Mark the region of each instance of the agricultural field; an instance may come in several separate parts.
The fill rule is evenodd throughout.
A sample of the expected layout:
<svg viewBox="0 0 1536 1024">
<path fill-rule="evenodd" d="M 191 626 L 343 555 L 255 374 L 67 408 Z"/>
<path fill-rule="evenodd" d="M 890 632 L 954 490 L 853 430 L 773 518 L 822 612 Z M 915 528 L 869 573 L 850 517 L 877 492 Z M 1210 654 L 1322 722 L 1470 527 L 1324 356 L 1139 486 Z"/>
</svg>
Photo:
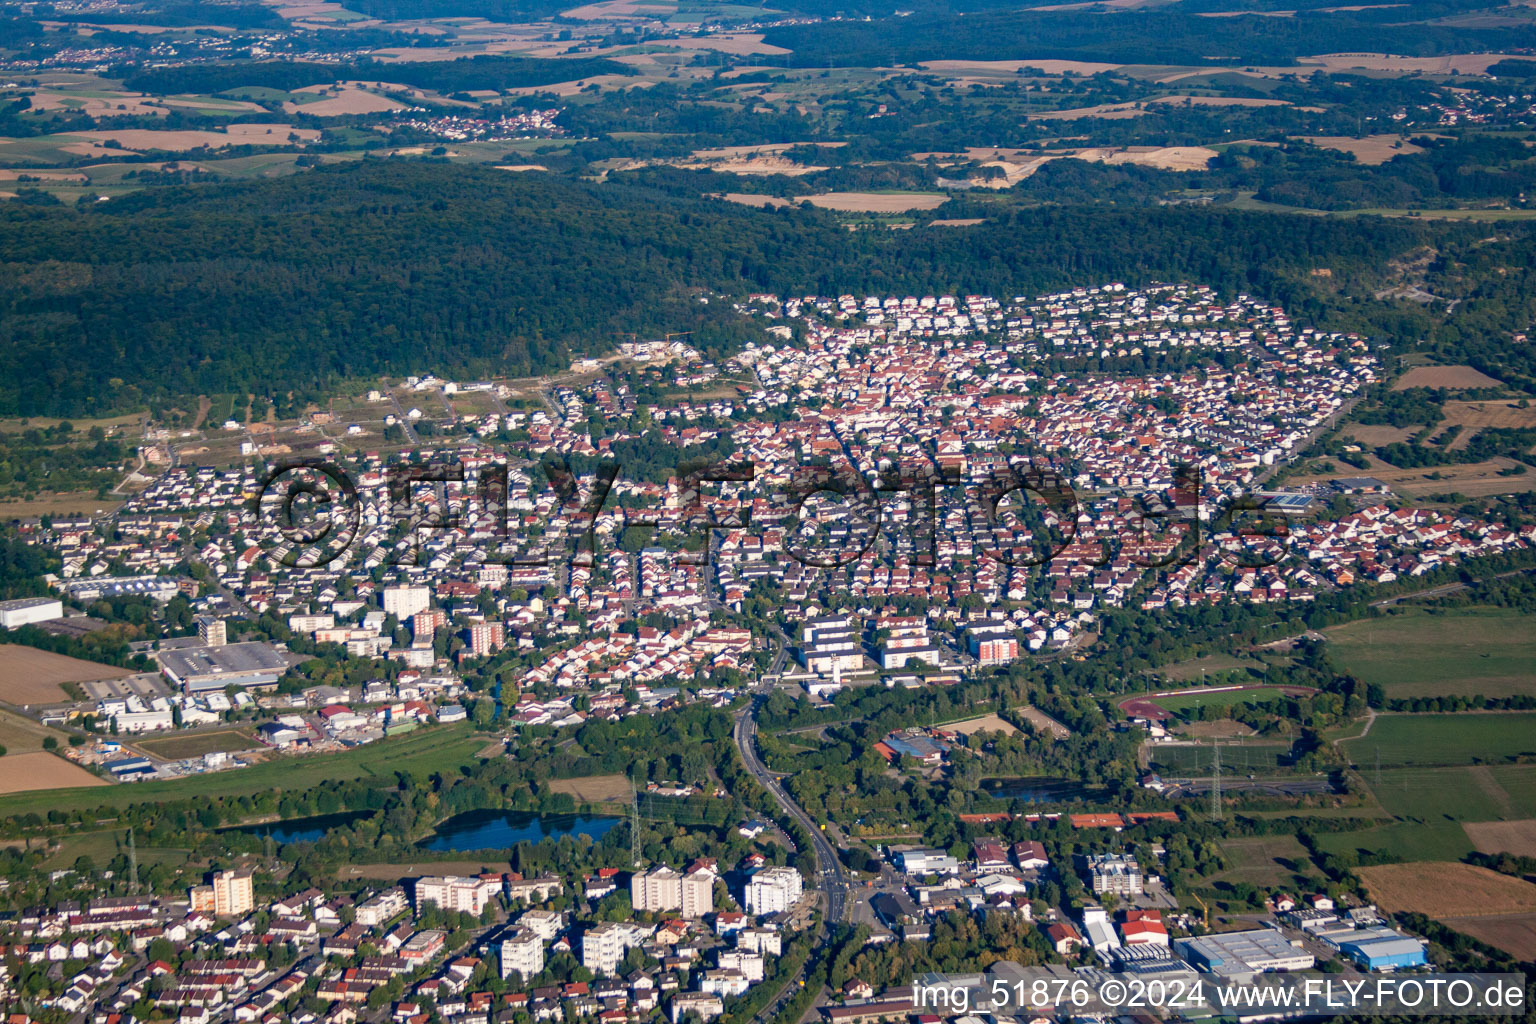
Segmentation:
<svg viewBox="0 0 1536 1024">
<path fill-rule="evenodd" d="M 548 784 L 551 791 L 558 793 L 569 793 L 576 801 L 584 803 L 627 803 L 631 800 L 632 784 L 628 777 L 619 774 L 562 779 L 551 779 Z"/>
<path fill-rule="evenodd" d="M 1530 630 L 1528 619 L 1511 610 L 1483 607 L 1450 609 L 1443 611 L 1409 607 L 1389 616 L 1359 620 L 1327 629 L 1329 653 L 1339 666 L 1368 683 L 1380 684 L 1391 698 L 1480 695 L 1494 697 L 1536 693 L 1536 631 Z"/>
<path fill-rule="evenodd" d="M 43 749 L 42 745 L 44 738 L 51 736 L 61 745 L 67 741 L 67 734 L 54 729 L 50 729 L 27 717 L 4 710 L 0 710 L 0 747 L 4 747 L 8 753 L 13 755 Z"/>
<path fill-rule="evenodd" d="M 1461 365 L 1424 365 L 1411 368 L 1394 382 L 1392 389 L 1398 391 L 1418 387 L 1441 389 L 1460 389 L 1498 387 L 1503 383 L 1469 366 Z"/>
<path fill-rule="evenodd" d="M 137 741 L 134 745 L 155 756 L 168 760 L 174 760 L 198 757 L 209 753 L 242 751 L 261 746 L 260 742 L 243 730 L 231 729 L 167 736 Z"/>
<path fill-rule="evenodd" d="M 1510 821 L 1467 822 L 1463 827 L 1475 848 L 1481 853 L 1509 853 L 1519 856 L 1536 857 L 1536 817 Z"/>
<path fill-rule="evenodd" d="M 1333 854 L 1388 853 L 1410 862 L 1459 860 L 1472 851 L 1472 845 L 1461 825 L 1454 822 L 1425 823 L 1404 821 L 1393 821 L 1369 828 L 1345 832 L 1320 833 L 1317 837 L 1318 848 Z M 1359 809 L 1350 809 L 1350 813 L 1358 815 Z"/>
<path fill-rule="evenodd" d="M 1441 918 L 1440 923 L 1504 951 L 1526 964 L 1536 959 L 1536 913 L 1529 912 L 1448 917 Z"/>
<path fill-rule="evenodd" d="M 1488 765 L 1386 768 L 1377 773 L 1374 767 L 1374 754 L 1369 736 L 1361 743 L 1366 753 L 1360 754 L 1359 769 L 1380 804 L 1396 817 L 1423 821 L 1485 821 L 1520 818 L 1536 815 L 1536 765 L 1511 765 L 1517 773 L 1495 774 L 1496 767 Z"/>
<path fill-rule="evenodd" d="M 1363 767 L 1379 763 L 1386 767 L 1467 765 L 1477 763 L 1495 764 L 1520 755 L 1536 755 L 1536 713 L 1388 714 L 1378 716 L 1367 735 L 1340 743 L 1355 763 Z"/>
<path fill-rule="evenodd" d="M 1435 919 L 1536 911 L 1536 885 L 1480 867 L 1461 863 L 1425 862 L 1426 863 L 1382 865 L 1355 869 L 1372 898 L 1386 911 L 1420 913 Z"/>
<path fill-rule="evenodd" d="M 109 784 L 77 765 L 51 753 L 39 751 L 9 755 L 0 759 L 0 794 L 17 794 L 82 787 L 101 787 Z M 54 806 L 55 800 L 44 796 L 41 802 L 44 808 Z"/>
<path fill-rule="evenodd" d="M 61 684 L 121 678 L 133 674 L 130 670 L 83 660 L 18 644 L 0 646 L 0 702 L 23 705 L 56 703 L 70 699 Z"/>
</svg>

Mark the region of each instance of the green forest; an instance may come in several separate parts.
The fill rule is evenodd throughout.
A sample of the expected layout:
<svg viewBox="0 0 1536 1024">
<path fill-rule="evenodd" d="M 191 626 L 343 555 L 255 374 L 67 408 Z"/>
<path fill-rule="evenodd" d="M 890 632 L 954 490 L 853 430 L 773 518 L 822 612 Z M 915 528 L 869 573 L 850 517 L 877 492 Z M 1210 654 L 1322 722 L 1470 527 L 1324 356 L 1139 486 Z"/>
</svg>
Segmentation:
<svg viewBox="0 0 1536 1024">
<path fill-rule="evenodd" d="M 1496 284 L 1469 282 L 1454 336 L 1441 331 L 1433 313 L 1411 304 L 1348 298 L 1369 292 L 1390 258 L 1428 244 L 1503 263 L 1529 250 L 1531 228 L 1511 224 L 1495 247 L 1478 226 L 1364 218 L 1349 222 L 1205 208 L 1067 206 L 1013 210 L 969 231 L 848 232 L 832 214 L 803 207 L 765 211 L 618 182 L 603 184 L 432 162 L 362 161 L 269 181 L 146 191 L 82 208 L 7 206 L 0 208 L 0 362 L 0 415 L 76 415 L 135 408 L 154 398 L 251 391 L 287 406 L 293 395 L 314 396 L 341 379 L 434 368 L 453 373 L 520 375 L 565 368 L 573 353 L 605 350 L 622 333 L 694 329 L 697 343 L 718 352 L 750 335 L 751 323 L 697 297 L 755 291 L 1028 294 L 1085 282 L 1186 280 L 1266 295 L 1304 320 L 1392 339 L 1444 338 L 1450 348 L 1487 346 L 1484 361 L 1530 359 L 1487 342 L 1491 330 L 1523 329 L 1533 301 L 1525 272 L 1500 275 Z M 1330 268 L 1332 289 L 1321 291 L 1310 272 Z M 1445 265 L 1465 277 L 1470 262 Z"/>
</svg>

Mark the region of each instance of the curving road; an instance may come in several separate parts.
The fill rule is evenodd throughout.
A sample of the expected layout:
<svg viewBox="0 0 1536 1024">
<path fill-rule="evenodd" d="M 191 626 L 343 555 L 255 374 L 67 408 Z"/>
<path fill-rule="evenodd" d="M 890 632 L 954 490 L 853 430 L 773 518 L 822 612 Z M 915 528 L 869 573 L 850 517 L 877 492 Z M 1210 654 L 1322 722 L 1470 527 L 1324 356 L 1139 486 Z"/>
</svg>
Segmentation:
<svg viewBox="0 0 1536 1024">
<path fill-rule="evenodd" d="M 757 729 L 755 717 L 764 697 L 755 695 L 750 706 L 736 717 L 733 734 L 745 765 L 754 778 L 770 792 L 783 810 L 806 828 L 812 837 L 818 883 L 827 898 L 826 912 L 821 922 L 815 947 L 797 975 L 789 980 L 779 994 L 755 1016 L 753 1024 L 761 1024 L 775 1017 L 803 985 L 807 971 L 818 956 L 824 955 L 830 939 L 830 925 L 844 921 L 850 905 L 850 880 L 831 843 L 810 816 L 785 791 L 776 776 L 768 770 L 757 755 L 755 742 Z M 775 665 L 781 666 L 784 653 L 782 647 Z"/>
</svg>

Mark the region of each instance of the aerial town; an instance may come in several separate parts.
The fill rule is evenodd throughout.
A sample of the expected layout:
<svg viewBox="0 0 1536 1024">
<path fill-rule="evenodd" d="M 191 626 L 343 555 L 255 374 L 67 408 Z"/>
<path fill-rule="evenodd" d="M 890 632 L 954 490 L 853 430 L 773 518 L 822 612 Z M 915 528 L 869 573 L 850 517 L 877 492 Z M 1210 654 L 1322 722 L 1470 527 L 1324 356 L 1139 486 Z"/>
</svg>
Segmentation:
<svg viewBox="0 0 1536 1024">
<path fill-rule="evenodd" d="M 60 559 L 49 597 L 4 602 L 0 626 L 78 632 L 100 602 L 137 601 L 184 626 L 133 644 L 132 671 L 76 685 L 73 700 L 25 707 L 41 726 L 84 729 L 64 755 L 102 783 L 132 788 L 193 776 L 228 778 L 472 725 L 494 739 L 481 757 L 514 765 L 593 726 L 717 709 L 746 729 L 745 702 L 785 698 L 816 724 L 849 692 L 938 692 L 1034 658 L 1068 662 L 1091 651 L 1109 610 L 1311 604 L 1361 585 L 1406 579 L 1536 545 L 1536 529 L 1414 507 L 1368 476 L 1294 485 L 1274 483 L 1382 374 L 1368 338 L 1319 332 L 1256 300 L 1178 284 L 1138 290 L 1115 284 L 1032 298 L 752 296 L 738 311 L 763 323 L 769 339 L 716 366 L 684 341 L 624 342 L 616 361 L 584 361 L 517 409 L 505 385 L 421 376 L 369 395 L 394 443 L 385 451 L 350 446 L 351 423 L 313 415 L 316 460 L 294 464 L 239 422 L 240 466 L 182 464 L 174 431 L 164 431 L 141 453 L 156 475 L 110 516 L 55 516 L 22 536 Z M 1155 976 L 1415 970 L 1428 964 L 1428 945 L 1353 891 L 1264 891 L 1242 928 L 1217 930 L 1164 880 L 1174 834 L 1197 806 L 1145 772 L 1142 803 L 1087 812 L 961 814 L 972 838 L 962 843 L 872 842 L 873 859 L 844 871 L 828 842 L 864 822 L 728 821 L 729 861 L 705 854 L 661 860 L 640 849 L 640 805 L 704 805 L 729 795 L 716 768 L 687 777 L 632 780 L 602 829 L 636 836 L 617 864 L 576 860 L 434 875 L 431 862 L 395 865 L 387 880 L 321 880 L 281 866 L 274 849 L 232 856 L 183 888 L 142 884 L 132 833 L 107 873 L 61 867 L 27 884 L 0 883 L 17 912 L 0 915 L 0 1001 L 39 1021 L 475 1024 L 512 1020 L 767 1020 L 803 985 L 804 951 L 833 924 L 856 924 L 855 950 L 928 942 L 961 919 L 1014 930 L 1039 965 Z M 890 727 L 872 747 L 878 768 L 925 779 L 962 771 L 993 742 L 955 727 Z M 815 1002 L 828 1024 L 907 1019 L 915 1010 L 908 980 L 844 976 Z M 497 411 L 434 424 L 439 396 L 482 394 Z M 1116 727 L 1135 738 L 1168 736 L 1154 705 Z M 1076 728 L 1034 709 L 1031 729 L 1066 745 Z M 299 521 L 304 477 L 321 479 L 325 509 Z M 776 776 L 748 757 L 745 767 L 798 820 Z M 197 752 L 196 741 L 239 727 L 251 743 Z M 711 395 L 648 403 L 655 380 Z M 807 844 L 830 862 L 811 875 L 796 858 Z M 1065 358 L 1096 360 L 1099 374 L 1053 368 Z"/>
</svg>

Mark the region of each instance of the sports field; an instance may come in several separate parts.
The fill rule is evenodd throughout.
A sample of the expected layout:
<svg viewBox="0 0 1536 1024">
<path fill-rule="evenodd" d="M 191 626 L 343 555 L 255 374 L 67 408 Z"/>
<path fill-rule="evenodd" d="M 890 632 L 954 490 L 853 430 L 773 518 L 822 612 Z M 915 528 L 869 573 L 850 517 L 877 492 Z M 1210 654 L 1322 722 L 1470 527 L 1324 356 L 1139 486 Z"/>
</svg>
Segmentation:
<svg viewBox="0 0 1536 1024">
<path fill-rule="evenodd" d="M 1218 747 L 1222 773 L 1258 771 L 1271 772 L 1282 766 L 1281 762 L 1290 752 L 1289 744 L 1221 742 Z M 1160 744 L 1151 748 L 1150 756 L 1153 763 L 1172 776 L 1202 776 L 1211 774 L 1217 753 L 1215 743 L 1182 745 Z"/>
<path fill-rule="evenodd" d="M 1358 621 L 1327 629 L 1329 653 L 1342 668 L 1368 683 L 1380 683 L 1391 697 L 1479 695 L 1492 697 L 1536 693 L 1536 630 L 1531 630 L 1529 618 L 1511 610 L 1475 606 L 1438 613 L 1424 608 L 1407 608 L 1395 615 Z"/>
<path fill-rule="evenodd" d="M 1497 764 L 1522 755 L 1536 756 L 1536 713 L 1511 713 L 1413 714 L 1383 714 L 1378 716 L 1367 735 L 1340 743 L 1352 760 L 1364 770 L 1373 769 L 1378 762 L 1384 767 L 1469 765 L 1478 763 Z"/>
<path fill-rule="evenodd" d="M 1284 695 L 1278 688 L 1251 688 L 1195 693 L 1155 698 L 1155 703 L 1173 712 L 1204 707 L 1225 708 L 1248 704 L 1261 704 L 1277 700 Z"/>
</svg>

